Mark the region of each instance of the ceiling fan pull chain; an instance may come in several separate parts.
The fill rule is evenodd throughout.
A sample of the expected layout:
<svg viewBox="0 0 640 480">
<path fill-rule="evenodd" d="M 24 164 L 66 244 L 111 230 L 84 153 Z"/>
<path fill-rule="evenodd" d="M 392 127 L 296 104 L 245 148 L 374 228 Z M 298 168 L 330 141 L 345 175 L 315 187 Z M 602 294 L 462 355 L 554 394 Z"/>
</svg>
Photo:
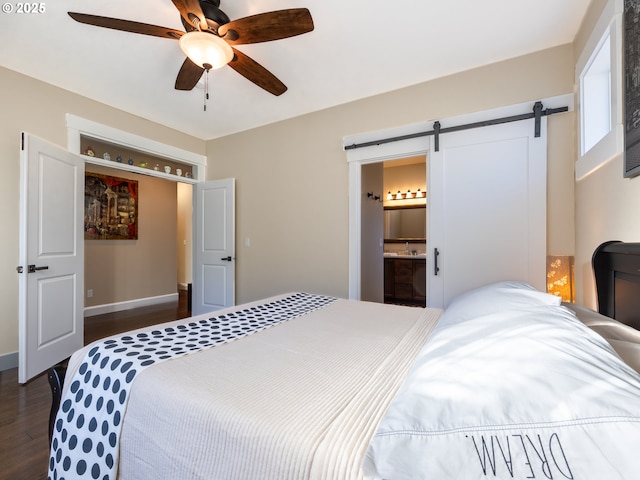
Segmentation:
<svg viewBox="0 0 640 480">
<path fill-rule="evenodd" d="M 205 69 L 205 87 L 204 110 L 206 113 L 207 100 L 208 102 L 209 96 L 209 72 L 212 66 L 210 64 L 206 63 L 202 65 Z"/>
</svg>

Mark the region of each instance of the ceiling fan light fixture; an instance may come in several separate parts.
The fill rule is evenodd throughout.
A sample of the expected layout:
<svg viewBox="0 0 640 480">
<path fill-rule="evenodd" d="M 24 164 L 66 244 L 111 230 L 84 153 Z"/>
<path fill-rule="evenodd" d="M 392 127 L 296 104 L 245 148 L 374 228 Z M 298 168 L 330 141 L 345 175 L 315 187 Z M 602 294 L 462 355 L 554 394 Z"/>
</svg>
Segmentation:
<svg viewBox="0 0 640 480">
<path fill-rule="evenodd" d="M 193 31 L 183 34 L 179 41 L 179 45 L 184 54 L 194 63 L 203 68 L 211 68 L 215 69 L 220 68 L 228 64 L 234 58 L 233 50 L 227 42 L 213 34 L 199 31 Z"/>
</svg>

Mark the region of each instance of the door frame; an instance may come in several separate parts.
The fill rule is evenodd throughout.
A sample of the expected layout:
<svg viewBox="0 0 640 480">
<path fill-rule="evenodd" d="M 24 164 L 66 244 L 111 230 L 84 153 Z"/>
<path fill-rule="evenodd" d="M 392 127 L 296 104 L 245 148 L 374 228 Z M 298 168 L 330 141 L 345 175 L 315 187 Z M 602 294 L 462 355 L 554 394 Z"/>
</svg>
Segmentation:
<svg viewBox="0 0 640 480">
<path fill-rule="evenodd" d="M 347 150 L 347 160 L 349 164 L 349 299 L 361 300 L 361 242 L 362 220 L 361 216 L 362 198 L 362 190 L 361 186 L 363 165 L 388 161 L 414 156 L 426 155 L 428 162 L 429 141 L 427 137 L 417 137 L 415 138 L 376 146 Z M 430 124 L 423 123 L 396 129 L 344 138 L 344 146 L 348 145 L 366 142 L 380 138 L 389 138 L 395 136 L 408 135 L 430 129 Z M 429 202 L 427 198 L 427 216 Z"/>
<path fill-rule="evenodd" d="M 429 160 L 430 137 L 422 136 L 349 150 L 345 148 L 349 172 L 349 299 L 360 300 L 361 293 L 361 253 L 360 249 L 361 241 L 361 171 L 362 165 L 393 160 L 410 156 L 427 155 L 427 165 Z M 532 111 L 535 100 L 527 102 L 439 120 L 442 128 L 450 127 L 510 116 Z M 432 130 L 434 120 L 373 132 L 349 136 L 343 138 L 343 147 L 389 138 L 408 136 L 421 132 Z M 573 93 L 537 100 L 542 101 L 545 108 L 559 108 L 569 105 L 569 111 L 573 111 L 574 99 Z M 429 179 L 427 177 L 427 214 L 429 219 Z M 432 259 L 428 254 L 426 272 L 430 271 Z M 429 236 L 427 231 L 427 247 L 429 244 Z"/>
</svg>

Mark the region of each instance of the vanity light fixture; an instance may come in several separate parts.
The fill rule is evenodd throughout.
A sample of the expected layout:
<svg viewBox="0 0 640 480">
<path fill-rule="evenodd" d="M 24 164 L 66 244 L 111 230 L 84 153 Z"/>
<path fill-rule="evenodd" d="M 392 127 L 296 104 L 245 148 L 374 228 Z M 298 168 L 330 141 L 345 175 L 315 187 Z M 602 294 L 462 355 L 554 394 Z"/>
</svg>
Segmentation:
<svg viewBox="0 0 640 480">
<path fill-rule="evenodd" d="M 389 191 L 387 195 L 386 200 L 390 201 L 393 200 L 406 200 L 426 198 L 426 193 L 419 188 L 414 192 L 410 191 L 412 190 L 407 190 L 407 192 L 403 194 L 399 189 L 396 194 L 393 194 Z"/>
</svg>

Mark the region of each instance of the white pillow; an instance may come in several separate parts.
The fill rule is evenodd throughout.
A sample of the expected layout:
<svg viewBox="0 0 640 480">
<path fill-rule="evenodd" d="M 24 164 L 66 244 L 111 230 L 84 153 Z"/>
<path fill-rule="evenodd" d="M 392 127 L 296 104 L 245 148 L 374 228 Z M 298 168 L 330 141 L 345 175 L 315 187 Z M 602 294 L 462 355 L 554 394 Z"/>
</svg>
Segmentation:
<svg viewBox="0 0 640 480">
<path fill-rule="evenodd" d="M 505 281 L 487 285 L 464 293 L 454 298 L 446 308 L 443 317 L 444 321 L 454 322 L 502 311 L 508 309 L 520 309 L 538 305 L 560 305 L 562 301 L 560 297 L 539 291 L 527 283 L 514 281 Z"/>
<path fill-rule="evenodd" d="M 625 479 L 636 478 L 640 469 L 640 457 L 628 446 L 640 444 L 640 376 L 622 361 L 600 336 L 591 331 L 564 307 L 538 304 L 527 307 L 516 301 L 516 307 L 444 325 L 429 340 L 379 426 L 363 461 L 362 470 L 366 479 L 473 479 L 484 478 Z"/>
</svg>

